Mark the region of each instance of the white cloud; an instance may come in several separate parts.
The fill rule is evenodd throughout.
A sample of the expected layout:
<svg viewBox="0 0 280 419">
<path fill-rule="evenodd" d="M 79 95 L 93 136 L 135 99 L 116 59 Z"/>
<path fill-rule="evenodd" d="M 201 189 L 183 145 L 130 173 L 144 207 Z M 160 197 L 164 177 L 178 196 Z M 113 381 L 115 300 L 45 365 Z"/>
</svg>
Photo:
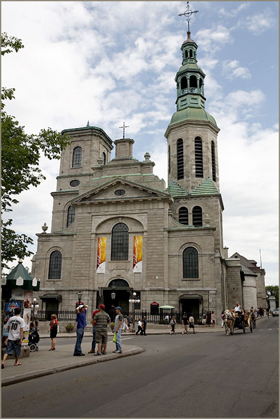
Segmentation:
<svg viewBox="0 0 280 419">
<path fill-rule="evenodd" d="M 264 33 L 265 31 L 270 30 L 273 26 L 277 24 L 275 17 L 272 14 L 270 10 L 266 9 L 261 13 L 255 14 L 246 18 L 246 22 L 244 23 L 248 30 L 254 34 L 255 35 L 260 35 Z"/>
<path fill-rule="evenodd" d="M 228 12 L 224 7 L 219 10 L 219 12 L 220 16 L 227 17 L 236 17 L 239 13 L 243 11 L 249 7 L 249 3 L 241 3 L 237 8 L 233 9 L 232 10 Z"/>
<path fill-rule="evenodd" d="M 252 77 L 248 68 L 242 67 L 240 66 L 238 61 L 236 60 L 227 60 L 222 63 L 223 67 L 223 72 L 226 78 L 230 79 L 231 80 L 235 78 L 239 78 L 248 79 Z"/>
<path fill-rule="evenodd" d="M 199 44 L 200 48 L 203 50 L 212 52 L 212 54 L 214 53 L 223 46 L 228 43 L 232 43 L 233 39 L 228 28 L 227 28 L 222 25 L 215 26 L 213 25 L 211 29 L 207 29 L 199 30 L 196 34 L 196 43 Z"/>
</svg>

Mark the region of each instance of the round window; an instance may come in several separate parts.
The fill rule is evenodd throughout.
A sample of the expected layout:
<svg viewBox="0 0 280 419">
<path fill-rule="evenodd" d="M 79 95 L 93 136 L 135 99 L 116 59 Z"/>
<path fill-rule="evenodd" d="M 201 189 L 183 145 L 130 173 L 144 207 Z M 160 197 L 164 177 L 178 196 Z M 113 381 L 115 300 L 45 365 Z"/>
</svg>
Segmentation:
<svg viewBox="0 0 280 419">
<path fill-rule="evenodd" d="M 73 187 L 75 187 L 79 185 L 80 183 L 80 181 L 78 180 L 73 180 L 70 182 L 70 186 Z"/>
<path fill-rule="evenodd" d="M 114 193 L 116 196 L 121 196 L 125 194 L 125 190 L 121 189 L 116 190 Z"/>
</svg>

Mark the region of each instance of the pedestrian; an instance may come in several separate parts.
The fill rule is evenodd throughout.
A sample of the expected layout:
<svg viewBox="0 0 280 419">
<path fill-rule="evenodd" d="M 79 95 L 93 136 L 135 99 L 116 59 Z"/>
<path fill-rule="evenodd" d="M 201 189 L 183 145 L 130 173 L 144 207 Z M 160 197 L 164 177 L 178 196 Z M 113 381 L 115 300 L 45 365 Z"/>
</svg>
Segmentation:
<svg viewBox="0 0 280 419">
<path fill-rule="evenodd" d="M 215 315 L 213 310 L 211 313 L 211 322 L 213 329 L 215 326 Z"/>
<path fill-rule="evenodd" d="M 57 333 L 58 329 L 58 323 L 56 314 L 52 314 L 51 316 L 50 329 L 51 346 L 52 347 L 48 350 L 51 351 L 55 350 L 56 340 Z"/>
<path fill-rule="evenodd" d="M 175 331 L 176 320 L 174 315 L 173 315 L 170 321 L 171 329 L 170 335 L 171 334 L 176 334 Z"/>
<path fill-rule="evenodd" d="M 136 333 L 137 336 L 139 333 L 142 334 L 142 321 L 140 317 L 138 320 L 138 329 Z"/>
<path fill-rule="evenodd" d="M 101 354 L 105 355 L 106 353 L 108 336 L 107 331 L 107 327 L 110 321 L 110 317 L 108 313 L 105 312 L 105 307 L 104 303 L 99 305 L 99 310 L 95 315 L 93 320 L 96 327 L 96 342 L 98 345 L 98 350 L 96 354 L 93 356 L 100 356 Z M 103 346 L 103 351 L 102 349 Z"/>
<path fill-rule="evenodd" d="M 269 317 L 269 307 L 266 308 L 267 317 Z"/>
<path fill-rule="evenodd" d="M 193 334 L 195 334 L 195 333 L 194 318 L 192 314 L 191 315 L 189 318 L 189 328 L 192 329 L 193 329 Z"/>
<path fill-rule="evenodd" d="M 127 317 L 127 320 L 128 332 L 131 332 L 130 326 L 131 324 L 131 319 L 129 314 Z"/>
<path fill-rule="evenodd" d="M 142 330 L 141 335 L 145 335 L 146 337 L 146 327 L 147 323 L 146 316 L 144 316 L 142 320 Z"/>
<path fill-rule="evenodd" d="M 18 366 L 22 365 L 18 360 L 21 352 L 21 348 L 23 337 L 23 329 L 25 325 L 24 320 L 20 316 L 20 312 L 21 312 L 20 308 L 16 307 L 14 311 L 15 315 L 9 318 L 7 323 L 8 333 L 9 331 L 8 337 L 8 341 L 5 353 L 3 357 L 1 368 L 4 369 L 4 365 L 8 355 L 13 355 L 15 352 L 15 361 L 14 366 Z"/>
<path fill-rule="evenodd" d="M 202 323 L 205 327 L 206 325 L 206 312 L 207 311 L 203 310 L 202 317 Z"/>
<path fill-rule="evenodd" d="M 87 325 L 86 320 L 86 311 L 88 307 L 87 305 L 81 305 L 76 308 L 77 318 L 77 327 L 76 332 L 77 336 L 76 343 L 73 356 L 83 356 L 86 354 L 82 353 L 81 345 L 83 338 L 84 333 L 84 329 Z"/>
<path fill-rule="evenodd" d="M 122 353 L 121 339 L 122 325 L 123 320 L 123 316 L 121 312 L 121 307 L 119 306 L 115 308 L 116 313 L 114 331 L 116 333 L 117 339 L 116 346 L 116 350 L 112 352 L 117 353 Z"/>
<path fill-rule="evenodd" d="M 182 319 L 182 325 L 184 326 L 184 330 L 183 330 L 182 334 L 188 334 L 188 317 L 186 312 L 184 312 Z"/>
<path fill-rule="evenodd" d="M 98 308 L 93 312 L 92 317 L 92 324 L 93 328 L 92 333 L 93 331 L 93 337 L 91 346 L 91 350 L 87 353 L 95 353 L 96 341 L 96 324 L 94 320 L 95 315 L 99 312 L 99 308 Z"/>
<path fill-rule="evenodd" d="M 211 320 L 211 311 L 207 311 L 206 316 L 206 326 L 207 324 L 210 328 Z"/>
<path fill-rule="evenodd" d="M 222 319 L 221 323 L 221 327 L 225 326 L 224 325 L 224 309 L 221 313 L 221 321 Z"/>
</svg>

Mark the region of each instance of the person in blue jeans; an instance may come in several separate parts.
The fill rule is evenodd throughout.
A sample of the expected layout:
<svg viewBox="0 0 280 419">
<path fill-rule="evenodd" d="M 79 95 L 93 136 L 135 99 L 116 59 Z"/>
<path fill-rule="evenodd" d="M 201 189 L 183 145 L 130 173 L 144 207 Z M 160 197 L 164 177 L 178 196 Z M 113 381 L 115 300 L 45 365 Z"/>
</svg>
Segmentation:
<svg viewBox="0 0 280 419">
<path fill-rule="evenodd" d="M 116 312 L 115 322 L 114 333 L 115 331 L 117 335 L 116 350 L 112 352 L 116 353 L 122 353 L 121 338 L 122 326 L 123 320 L 123 316 L 121 312 L 121 307 L 117 306 L 115 310 Z"/>
<path fill-rule="evenodd" d="M 83 356 L 86 354 L 82 353 L 81 345 L 84 333 L 84 329 L 87 325 L 86 320 L 86 311 L 88 307 L 87 305 L 81 305 L 76 308 L 77 316 L 77 327 L 76 331 L 77 337 L 76 343 L 73 356 Z"/>
</svg>

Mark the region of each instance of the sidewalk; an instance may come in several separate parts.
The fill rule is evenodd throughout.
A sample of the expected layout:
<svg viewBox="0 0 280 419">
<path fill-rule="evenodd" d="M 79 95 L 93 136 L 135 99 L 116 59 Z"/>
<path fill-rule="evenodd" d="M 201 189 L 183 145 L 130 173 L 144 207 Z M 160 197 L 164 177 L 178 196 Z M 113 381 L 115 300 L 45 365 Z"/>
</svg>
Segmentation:
<svg viewBox="0 0 280 419">
<path fill-rule="evenodd" d="M 116 354 L 112 353 L 115 349 L 115 345 L 112 341 L 113 333 L 109 331 L 108 336 L 107 354 L 97 357 L 92 354 L 87 353 L 89 349 L 83 346 L 86 355 L 81 357 L 74 357 L 73 353 L 76 335 L 75 333 L 64 333 L 60 332 L 57 337 L 56 351 L 48 351 L 49 347 L 40 347 L 40 342 L 38 352 L 31 352 L 29 357 L 20 358 L 21 366 L 14 367 L 14 359 L 7 359 L 5 363 L 5 368 L 1 370 L 1 377 L 2 387 L 19 382 L 24 381 L 43 376 L 53 374 L 71 369 L 106 361 L 117 359 L 121 357 L 129 356 L 138 354 L 144 351 L 140 346 L 123 344 L 123 354 Z M 147 325 L 147 335 L 170 334 L 170 328 L 166 325 Z M 223 328 L 217 325 L 215 328 L 203 326 L 196 326 L 196 333 L 208 333 L 223 332 Z M 59 345 L 59 338 L 69 338 L 69 344 Z M 40 339 L 50 339 L 49 333 L 40 333 Z M 183 327 L 177 324 L 176 330 L 176 334 L 181 334 Z M 122 334 L 123 338 L 135 335 L 127 332 Z M 93 333 L 85 332 L 84 337 L 91 337 Z M 139 336 L 139 343 L 144 338 Z"/>
</svg>

